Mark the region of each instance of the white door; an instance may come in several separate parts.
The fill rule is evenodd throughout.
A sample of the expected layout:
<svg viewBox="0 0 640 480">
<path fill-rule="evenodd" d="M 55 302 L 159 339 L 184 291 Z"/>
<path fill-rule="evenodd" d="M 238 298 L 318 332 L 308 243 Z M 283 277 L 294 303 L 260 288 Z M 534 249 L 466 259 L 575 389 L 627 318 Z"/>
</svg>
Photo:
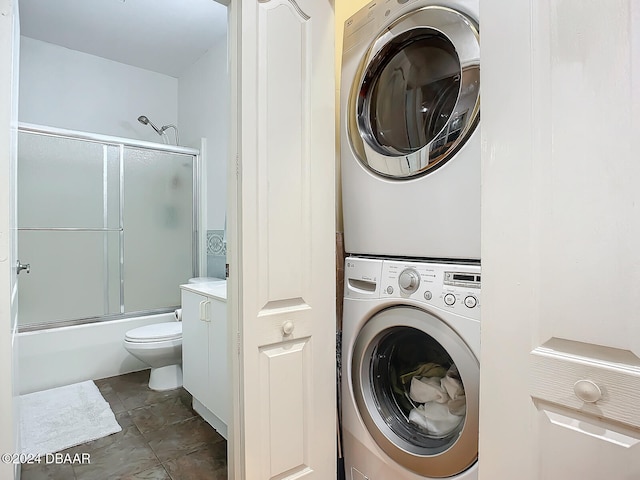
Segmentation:
<svg viewBox="0 0 640 480">
<path fill-rule="evenodd" d="M 234 391 L 234 433 L 231 443 L 231 478 L 328 480 L 336 476 L 335 398 L 335 230 L 334 185 L 335 155 L 334 118 L 335 104 L 333 3 L 329 0 L 246 0 L 230 3 L 232 55 L 238 67 L 232 69 L 233 100 L 238 102 L 240 116 L 232 121 L 237 130 L 231 140 L 238 145 L 238 166 L 230 183 L 230 245 L 238 247 L 230 252 L 229 306 L 232 318 L 238 318 L 237 337 L 239 352 L 232 376 L 240 383 Z"/>
<path fill-rule="evenodd" d="M 630 480 L 640 478 L 640 248 L 640 165 L 637 145 L 640 138 L 640 4 L 636 1 L 586 2 L 579 0 L 510 2 L 487 0 L 482 3 L 482 119 L 483 153 L 482 244 L 483 290 L 479 470 L 480 480 L 595 480 L 603 479 Z"/>
<path fill-rule="evenodd" d="M 19 24 L 16 2 L 0 0 L 0 242 L 0 381 L 2 385 L 0 391 L 0 452 L 7 453 L 18 452 L 19 439 L 17 425 L 17 409 L 14 399 L 17 369 L 16 364 L 15 335 L 17 327 L 17 280 L 16 275 L 17 251 L 15 203 L 16 199 L 17 133 L 17 97 Z M 0 465 L 0 478 L 15 478 L 17 465 L 2 461 Z"/>
</svg>

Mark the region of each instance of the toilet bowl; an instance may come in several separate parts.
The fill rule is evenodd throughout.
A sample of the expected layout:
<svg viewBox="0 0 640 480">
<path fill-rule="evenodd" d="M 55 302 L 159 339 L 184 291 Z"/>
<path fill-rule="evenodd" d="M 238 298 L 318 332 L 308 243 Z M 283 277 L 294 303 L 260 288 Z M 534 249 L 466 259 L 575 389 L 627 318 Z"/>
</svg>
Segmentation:
<svg viewBox="0 0 640 480">
<path fill-rule="evenodd" d="M 124 345 L 127 351 L 144 363 L 151 367 L 149 382 L 149 388 L 158 391 L 174 389 L 181 387 L 183 383 L 181 362 L 182 358 L 182 322 L 167 322 L 144 326 L 130 330 L 125 334 Z"/>
</svg>

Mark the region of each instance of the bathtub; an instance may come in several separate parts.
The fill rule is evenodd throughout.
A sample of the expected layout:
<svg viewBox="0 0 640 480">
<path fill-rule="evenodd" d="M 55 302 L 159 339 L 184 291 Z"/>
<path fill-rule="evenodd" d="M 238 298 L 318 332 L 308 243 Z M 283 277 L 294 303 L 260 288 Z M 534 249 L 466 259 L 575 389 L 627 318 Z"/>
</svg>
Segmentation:
<svg viewBox="0 0 640 480">
<path fill-rule="evenodd" d="M 124 334 L 130 329 L 155 323 L 175 321 L 174 313 L 165 313 L 117 320 L 17 333 L 18 367 L 18 387 L 19 394 L 29 393 L 88 380 L 94 380 L 142 370 L 148 367 L 127 352 L 123 345 Z"/>
</svg>

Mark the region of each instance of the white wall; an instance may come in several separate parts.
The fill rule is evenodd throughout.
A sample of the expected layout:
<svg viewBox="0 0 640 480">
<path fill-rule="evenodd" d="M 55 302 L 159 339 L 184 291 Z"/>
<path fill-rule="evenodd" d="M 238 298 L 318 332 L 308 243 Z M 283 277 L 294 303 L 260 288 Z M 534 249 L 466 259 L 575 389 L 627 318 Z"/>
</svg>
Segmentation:
<svg viewBox="0 0 640 480">
<path fill-rule="evenodd" d="M 181 143 L 185 146 L 200 148 L 200 138 L 207 138 L 205 174 L 206 176 L 204 184 L 207 197 L 206 202 L 207 208 L 205 224 L 207 229 L 223 229 L 225 225 L 227 181 L 227 156 L 229 140 L 229 99 L 230 95 L 227 47 L 227 39 L 225 33 L 202 58 L 180 76 L 178 80 L 178 123 L 180 127 Z"/>
<path fill-rule="evenodd" d="M 176 124 L 178 120 L 178 79 L 169 76 L 127 65 L 22 36 L 20 48 L 20 87 L 19 120 L 24 122 L 163 143 L 161 139 L 150 126 L 141 125 L 136 119 L 143 114 L 157 125 Z M 172 129 L 169 133 L 171 139 Z"/>
</svg>

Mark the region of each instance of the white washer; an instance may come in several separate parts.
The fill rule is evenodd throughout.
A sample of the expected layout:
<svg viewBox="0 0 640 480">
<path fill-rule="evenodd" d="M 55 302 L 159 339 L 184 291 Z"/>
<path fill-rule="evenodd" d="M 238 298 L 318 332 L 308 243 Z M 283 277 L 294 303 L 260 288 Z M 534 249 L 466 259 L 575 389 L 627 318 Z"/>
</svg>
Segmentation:
<svg viewBox="0 0 640 480">
<path fill-rule="evenodd" d="M 348 257 L 345 263 L 345 288 L 342 345 L 342 426 L 345 469 L 348 480 L 421 480 L 435 478 L 453 478 L 457 480 L 477 480 L 480 325 L 480 265 L 474 264 L 432 263 Z M 426 392 L 421 391 L 419 381 L 429 386 Z"/>
<path fill-rule="evenodd" d="M 479 0 L 375 0 L 345 22 L 341 85 L 341 159 L 345 250 L 352 254 L 448 259 L 480 259 L 480 138 L 479 131 L 480 87 Z"/>
</svg>

